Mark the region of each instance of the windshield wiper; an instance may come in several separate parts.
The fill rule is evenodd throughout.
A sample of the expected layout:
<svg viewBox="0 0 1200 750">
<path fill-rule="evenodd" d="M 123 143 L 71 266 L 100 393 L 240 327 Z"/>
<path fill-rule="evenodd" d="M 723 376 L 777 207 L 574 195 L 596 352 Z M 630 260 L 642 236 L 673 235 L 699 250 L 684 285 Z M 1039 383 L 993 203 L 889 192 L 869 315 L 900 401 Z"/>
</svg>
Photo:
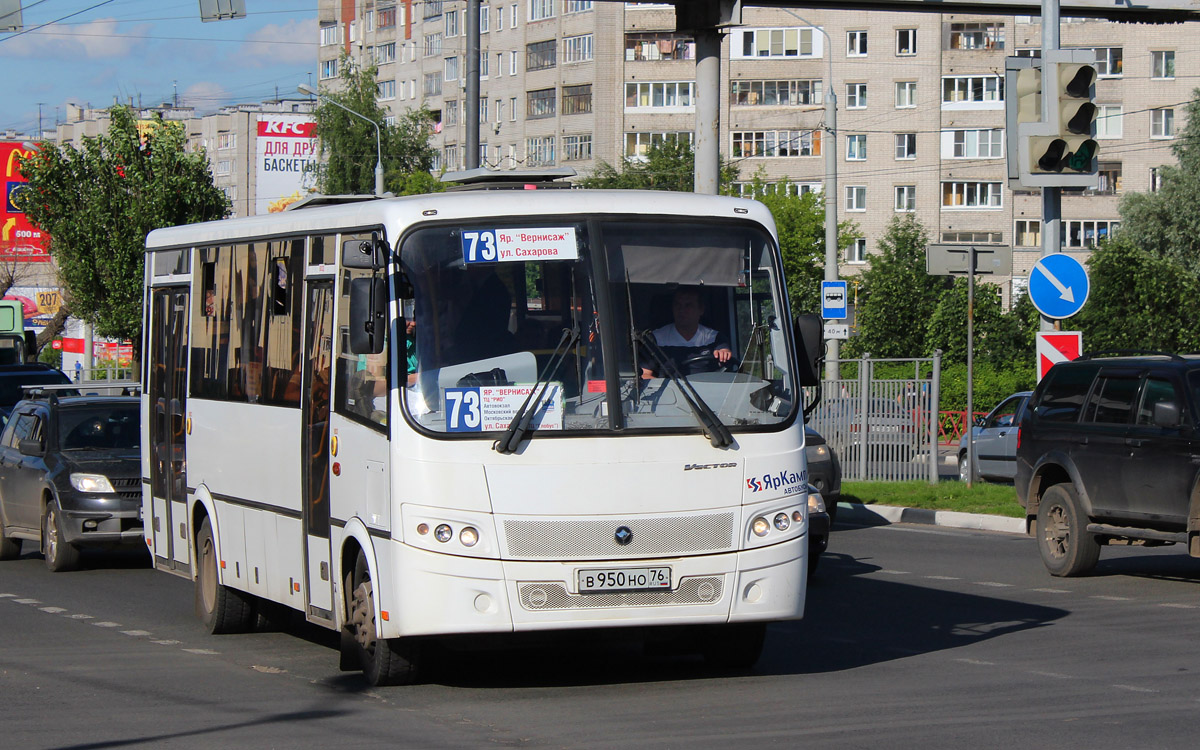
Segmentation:
<svg viewBox="0 0 1200 750">
<path fill-rule="evenodd" d="M 705 435 L 713 447 L 726 447 L 733 444 L 733 438 L 729 429 L 711 409 L 683 374 L 678 372 L 674 364 L 661 349 L 650 329 L 636 333 L 635 342 L 643 344 L 668 378 L 678 388 L 699 422 Z M 635 377 L 640 377 L 640 373 L 635 373 Z"/>
<path fill-rule="evenodd" d="M 493 449 L 502 454 L 510 454 L 516 452 L 525 435 L 530 432 L 533 417 L 541 409 L 542 403 L 549 388 L 549 381 L 557 372 L 571 347 L 580 337 L 579 326 L 565 328 L 559 342 L 538 379 L 525 400 L 515 414 L 506 431 L 494 445 Z"/>
</svg>

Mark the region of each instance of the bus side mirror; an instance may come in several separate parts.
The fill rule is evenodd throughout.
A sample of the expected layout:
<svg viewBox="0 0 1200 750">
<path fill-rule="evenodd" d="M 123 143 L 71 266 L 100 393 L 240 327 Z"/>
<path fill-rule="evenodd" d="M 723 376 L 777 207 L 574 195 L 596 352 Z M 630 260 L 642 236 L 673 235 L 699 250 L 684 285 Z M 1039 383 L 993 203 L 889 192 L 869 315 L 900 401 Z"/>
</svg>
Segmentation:
<svg viewBox="0 0 1200 750">
<path fill-rule="evenodd" d="M 24 354 L 26 362 L 36 362 L 38 353 L 37 346 L 37 333 L 31 330 L 25 330 L 24 334 L 25 350 Z"/>
<path fill-rule="evenodd" d="M 386 325 L 387 291 L 385 279 L 372 278 L 358 278 L 350 280 L 349 341 L 350 352 L 354 354 L 377 354 L 383 351 L 387 329 Z"/>
<path fill-rule="evenodd" d="M 342 264 L 344 268 L 361 269 L 379 269 L 384 267 L 387 249 L 387 245 L 381 238 L 378 232 L 373 232 L 370 239 L 362 240 L 347 240 L 342 243 Z"/>
<path fill-rule="evenodd" d="M 823 321 L 817 314 L 809 313 L 797 316 L 794 320 L 794 340 L 799 362 L 797 376 L 801 386 L 812 386 L 819 385 L 821 380 L 820 365 L 824 358 Z"/>
</svg>

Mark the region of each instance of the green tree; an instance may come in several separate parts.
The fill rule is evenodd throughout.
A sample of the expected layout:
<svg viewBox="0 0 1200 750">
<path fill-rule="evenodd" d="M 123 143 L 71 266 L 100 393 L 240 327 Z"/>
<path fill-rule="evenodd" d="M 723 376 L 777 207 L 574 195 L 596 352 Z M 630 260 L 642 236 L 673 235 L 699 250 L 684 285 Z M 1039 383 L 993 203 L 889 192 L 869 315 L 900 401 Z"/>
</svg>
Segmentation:
<svg viewBox="0 0 1200 750">
<path fill-rule="evenodd" d="M 1091 287 L 1087 303 L 1067 325 L 1083 331 L 1085 349 L 1093 351 L 1119 349 L 1145 349 L 1169 351 L 1200 351 L 1200 280 L 1187 268 L 1170 257 L 1164 257 L 1155 249 L 1143 248 L 1122 231 L 1118 236 L 1095 249 L 1088 262 Z"/>
<path fill-rule="evenodd" d="M 1179 165 L 1161 167 L 1161 187 L 1157 192 L 1127 194 L 1122 200 L 1120 210 L 1122 220 L 1120 234 L 1135 247 L 1181 265 L 1193 276 L 1200 278 L 1200 89 L 1196 89 L 1186 108 L 1186 125 L 1171 147 Z"/>
<path fill-rule="evenodd" d="M 862 273 L 856 311 L 857 335 L 848 341 L 844 351 L 847 357 L 856 357 L 867 351 L 877 357 L 926 357 L 933 349 L 926 342 L 927 328 L 942 295 L 952 285 L 949 277 L 927 275 L 925 257 L 928 234 L 923 225 L 911 213 L 893 219 L 879 243 L 880 253 L 871 257 L 870 267 Z"/>
<path fill-rule="evenodd" d="M 133 110 L 119 106 L 109 110 L 110 124 L 105 134 L 83 140 L 82 148 L 41 144 L 35 154 L 21 161 L 21 170 L 30 183 L 21 205 L 29 220 L 50 236 L 50 251 L 58 267 L 73 315 L 93 323 L 98 334 L 140 341 L 143 298 L 143 264 L 145 235 L 155 228 L 223 218 L 229 212 L 228 198 L 214 186 L 205 153 L 186 149 L 186 130 L 178 124 L 156 119 L 141 136 Z"/>
<path fill-rule="evenodd" d="M 596 189 L 645 189 L 684 192 L 693 192 L 695 176 L 695 156 L 691 145 L 685 138 L 666 137 L 651 143 L 645 160 L 626 159 L 617 167 L 602 160 L 592 174 L 580 180 L 581 187 Z M 719 190 L 729 186 L 739 177 L 737 168 L 722 159 L 719 174 Z"/>
<path fill-rule="evenodd" d="M 1032 363 L 1033 347 L 1023 352 L 1023 325 L 1018 315 L 1005 313 L 1002 308 L 1002 294 L 998 285 L 977 282 L 975 287 L 974 328 L 974 350 L 976 362 L 989 362 L 998 366 L 1027 359 Z M 955 278 L 950 289 L 942 293 L 926 325 L 925 344 L 928 350 L 941 349 L 945 363 L 965 363 L 967 350 L 968 281 L 964 278 Z"/>
<path fill-rule="evenodd" d="M 387 113 L 377 104 L 376 66 L 358 67 L 344 54 L 340 61 L 340 88 L 336 91 L 322 91 L 322 98 L 314 112 L 322 162 L 316 166 L 317 189 L 324 194 L 370 194 L 374 192 L 376 164 L 381 151 L 385 189 L 400 194 L 432 191 L 415 189 L 433 187 L 434 183 L 420 178 L 413 180 L 414 173 L 428 173 L 433 164 L 435 153 L 428 141 L 433 131 L 433 114 L 426 108 L 408 109 L 393 125 L 386 123 Z M 379 125 L 379 151 L 376 147 L 376 128 L 371 122 Z M 349 114 L 342 106 L 362 116 Z"/>
</svg>

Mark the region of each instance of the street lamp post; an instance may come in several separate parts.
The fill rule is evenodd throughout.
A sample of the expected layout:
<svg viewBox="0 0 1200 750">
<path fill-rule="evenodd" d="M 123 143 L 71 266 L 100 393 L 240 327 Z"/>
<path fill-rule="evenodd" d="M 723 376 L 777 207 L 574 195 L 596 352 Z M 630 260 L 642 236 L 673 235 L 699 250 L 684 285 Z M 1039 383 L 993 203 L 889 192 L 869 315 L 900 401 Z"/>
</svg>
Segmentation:
<svg viewBox="0 0 1200 750">
<path fill-rule="evenodd" d="M 825 115 L 828 143 L 824 144 L 825 152 L 825 177 L 824 181 L 825 205 L 825 246 L 824 281 L 838 281 L 837 167 L 837 147 L 836 96 L 834 89 L 832 57 L 833 47 L 830 35 L 821 27 L 817 26 L 790 9 L 780 9 L 822 34 L 826 39 L 828 70 L 825 91 Z M 826 380 L 833 380 L 839 377 L 838 357 L 839 353 L 839 343 L 837 339 L 829 339 L 827 343 Z"/>
<path fill-rule="evenodd" d="M 379 125 L 373 120 L 320 93 L 310 85 L 302 83 L 297 86 L 298 91 L 316 97 L 321 100 L 334 105 L 351 114 L 370 123 L 375 129 L 377 153 L 377 160 L 374 172 L 374 194 L 381 197 L 384 193 L 383 186 L 383 176 L 381 142 Z"/>
</svg>

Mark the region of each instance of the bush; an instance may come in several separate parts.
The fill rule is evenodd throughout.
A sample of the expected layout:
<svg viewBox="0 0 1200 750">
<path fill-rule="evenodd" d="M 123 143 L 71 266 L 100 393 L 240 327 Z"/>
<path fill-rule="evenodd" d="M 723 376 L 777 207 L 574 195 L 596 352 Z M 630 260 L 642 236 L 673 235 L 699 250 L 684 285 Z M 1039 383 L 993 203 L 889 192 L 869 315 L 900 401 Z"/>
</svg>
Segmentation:
<svg viewBox="0 0 1200 750">
<path fill-rule="evenodd" d="M 974 366 L 973 391 L 974 411 L 988 411 L 1006 397 L 1016 392 L 1032 389 L 1036 383 L 1033 362 L 1011 362 L 1001 367 L 987 362 L 978 362 Z M 940 395 L 940 409 L 944 411 L 966 411 L 966 390 L 967 372 L 965 364 L 943 366 L 941 374 Z"/>
</svg>

